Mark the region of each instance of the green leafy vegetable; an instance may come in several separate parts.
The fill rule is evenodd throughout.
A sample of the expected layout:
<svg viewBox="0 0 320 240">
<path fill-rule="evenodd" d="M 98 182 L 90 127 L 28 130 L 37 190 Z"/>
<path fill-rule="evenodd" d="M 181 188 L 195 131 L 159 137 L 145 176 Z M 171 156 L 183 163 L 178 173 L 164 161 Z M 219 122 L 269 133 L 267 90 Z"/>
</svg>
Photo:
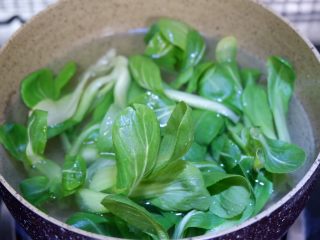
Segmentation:
<svg viewBox="0 0 320 240">
<path fill-rule="evenodd" d="M 280 140 L 290 142 L 290 137 L 287 126 L 286 121 L 286 117 L 288 110 L 290 100 L 293 94 L 294 83 L 295 79 L 295 74 L 292 67 L 289 62 L 279 57 L 270 57 L 267 62 L 268 76 L 268 97 L 272 113 L 274 118 L 278 136 Z"/>
<path fill-rule="evenodd" d="M 259 160 L 265 167 L 269 172 L 276 173 L 285 173 L 292 172 L 298 169 L 304 162 L 306 158 L 306 154 L 301 148 L 293 144 L 288 143 L 280 140 L 276 140 L 265 137 L 256 129 L 251 129 L 251 134 L 252 138 L 256 141 L 257 146 L 257 156 Z"/>
<path fill-rule="evenodd" d="M 224 119 L 219 115 L 213 112 L 200 110 L 196 110 L 192 112 L 194 121 L 195 123 L 195 141 L 200 144 L 206 145 L 210 144 L 215 137 L 219 134 L 222 129 L 224 125 Z"/>
<path fill-rule="evenodd" d="M 252 124 L 252 125 L 256 127 L 260 127 L 263 133 L 268 137 L 274 139 L 276 138 L 276 136 L 273 124 L 273 119 L 271 111 L 269 106 L 266 91 L 262 87 L 255 84 L 247 84 L 242 96 L 243 110 L 245 114 L 248 118 Z"/>
<path fill-rule="evenodd" d="M 115 215 L 119 217 L 125 221 L 129 224 L 141 230 L 149 235 L 154 239 L 169 239 L 167 234 L 160 224 L 158 224 L 151 214 L 146 210 L 126 197 L 119 195 L 109 195 L 103 199 L 102 203 Z"/>
<path fill-rule="evenodd" d="M 200 211 L 192 210 L 182 218 L 178 225 L 177 225 L 173 234 L 173 239 L 181 239 L 184 237 L 183 234 L 188 228 L 200 228 L 204 229 L 209 230 L 221 224 L 221 223 L 225 220 L 215 215 L 210 212 L 204 212 Z"/>
<path fill-rule="evenodd" d="M 65 191 L 68 192 L 72 191 L 79 187 L 80 187 L 84 184 L 86 177 L 86 165 L 85 161 L 80 157 L 82 156 L 71 157 L 73 156 L 67 156 L 62 170 L 62 184 Z"/>
<path fill-rule="evenodd" d="M 81 210 L 88 212 L 95 213 L 105 213 L 110 211 L 105 207 L 105 206 L 101 204 L 102 201 L 108 194 L 103 193 L 84 188 L 79 190 L 76 195 L 76 201 Z"/>
<path fill-rule="evenodd" d="M 134 56 L 129 59 L 129 65 L 131 73 L 132 74 L 135 81 L 142 87 L 149 90 L 153 91 L 157 93 L 161 93 L 163 91 L 161 75 L 160 76 L 160 71 L 158 67 L 153 61 L 148 58 L 144 56 L 138 55 Z"/>
<path fill-rule="evenodd" d="M 176 106 L 171 115 L 166 126 L 163 131 L 163 137 L 160 146 L 158 159 L 156 165 L 156 169 L 160 168 L 175 160 L 179 160 L 189 149 L 193 140 L 193 125 L 191 113 L 191 110 L 185 103 L 181 102 Z"/>
<path fill-rule="evenodd" d="M 229 62 L 236 61 L 237 51 L 237 42 L 236 38 L 232 36 L 227 36 L 229 37 L 225 37 L 218 42 L 216 49 L 216 58 L 218 62 Z"/>
<path fill-rule="evenodd" d="M 272 193 L 273 193 L 273 184 L 271 180 L 270 180 L 265 172 L 261 171 L 262 172 L 259 172 L 255 182 L 254 191 L 256 201 L 255 206 L 255 213 L 259 213 L 263 208 L 267 202 L 270 198 Z"/>
<path fill-rule="evenodd" d="M 50 182 L 48 178 L 44 176 L 37 176 L 23 180 L 20 184 L 20 189 L 23 195 L 28 201 L 37 206 L 38 206 L 47 201 L 51 196 L 49 188 L 50 186 Z"/>
<path fill-rule="evenodd" d="M 152 110 L 144 105 L 136 104 L 135 103 L 134 108 L 129 107 L 122 111 L 115 121 L 112 130 L 112 137 L 116 154 L 118 174 L 117 175 L 117 192 L 119 192 L 130 195 L 134 189 L 144 177 L 151 173 L 156 163 L 156 161 L 160 143 L 160 127 L 155 114 Z"/>
<path fill-rule="evenodd" d="M 107 226 L 112 224 L 108 219 L 102 216 L 96 214 L 83 212 L 78 212 L 73 215 L 67 219 L 66 223 L 80 229 L 91 232 L 104 235 L 109 235 L 110 231 Z"/>
<path fill-rule="evenodd" d="M 14 124 L 6 123 L 0 126 L 0 142 L 12 156 L 16 159 L 21 161 L 25 161 L 26 159 L 26 154 L 25 154 L 27 143 L 27 130 L 24 126 L 19 124 Z"/>
</svg>

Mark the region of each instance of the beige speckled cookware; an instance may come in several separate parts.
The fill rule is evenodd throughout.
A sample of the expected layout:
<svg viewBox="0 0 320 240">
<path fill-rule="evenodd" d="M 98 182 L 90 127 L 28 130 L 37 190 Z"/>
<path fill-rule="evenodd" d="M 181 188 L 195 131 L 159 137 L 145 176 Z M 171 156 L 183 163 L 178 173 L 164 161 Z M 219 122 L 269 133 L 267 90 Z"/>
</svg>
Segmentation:
<svg viewBox="0 0 320 240">
<path fill-rule="evenodd" d="M 149 25 L 154 19 L 164 16 L 171 17 L 182 20 L 192 25 L 208 37 L 218 37 L 231 34 L 236 37 L 242 50 L 254 55 L 259 59 L 264 59 L 268 56 L 274 54 L 286 57 L 292 61 L 297 71 L 296 96 L 299 102 L 290 109 L 292 117 L 289 124 L 293 130 L 292 137 L 295 142 L 305 148 L 309 156 L 306 166 L 300 171 L 299 176 L 292 176 L 292 181 L 296 186 L 277 202 L 255 217 L 240 225 L 216 235 L 206 235 L 198 238 L 235 239 L 276 239 L 282 236 L 294 221 L 304 206 L 308 198 L 316 176 L 320 158 L 316 158 L 320 148 L 320 106 L 319 102 L 320 88 L 320 71 L 319 56 L 308 41 L 304 39 L 286 23 L 274 14 L 257 3 L 247 0 L 147 0 L 70 0 L 60 2 L 34 18 L 15 35 L 1 51 L 0 56 L 0 121 L 3 122 L 7 117 L 17 119 L 21 110 L 17 107 L 19 83 L 22 77 L 34 70 L 47 65 L 60 67 L 67 56 L 73 56 L 83 67 L 101 54 L 100 49 L 109 47 L 107 43 L 94 46 L 79 54 L 76 50 L 81 46 L 89 46 L 93 42 L 98 42 L 110 35 L 137 32 Z M 107 238 L 70 227 L 38 210 L 23 199 L 18 192 L 18 183 L 24 177 L 24 173 L 17 163 L 11 160 L 6 152 L 0 147 L 0 193 L 11 212 L 15 217 L 34 239 L 105 239 Z M 10 111 L 9 105 L 16 105 L 15 109 Z"/>
</svg>

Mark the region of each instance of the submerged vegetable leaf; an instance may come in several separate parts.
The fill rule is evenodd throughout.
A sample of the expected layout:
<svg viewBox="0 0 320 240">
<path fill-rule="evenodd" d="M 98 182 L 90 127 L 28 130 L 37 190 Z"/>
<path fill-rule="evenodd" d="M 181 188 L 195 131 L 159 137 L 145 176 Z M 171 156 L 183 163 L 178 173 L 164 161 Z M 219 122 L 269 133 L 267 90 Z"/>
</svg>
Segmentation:
<svg viewBox="0 0 320 240">
<path fill-rule="evenodd" d="M 47 141 L 47 116 L 48 116 L 47 112 L 39 110 L 35 110 L 29 118 L 27 131 L 28 137 L 28 142 L 26 150 L 26 153 L 29 164 L 33 165 L 40 161 L 41 161 L 38 156 L 43 154 L 44 152 Z"/>
<path fill-rule="evenodd" d="M 207 145 L 212 142 L 212 141 L 220 132 L 223 128 L 224 124 L 224 120 L 220 115 L 213 112 L 201 110 L 194 110 L 192 113 L 195 124 L 195 141 L 200 144 Z"/>
<path fill-rule="evenodd" d="M 194 67 L 194 73 L 192 77 L 191 76 L 186 89 L 187 92 L 192 93 L 196 92 L 198 90 L 199 86 L 198 86 L 200 81 L 205 74 L 207 70 L 212 68 L 215 65 L 211 62 L 202 62 L 204 63 L 200 63 Z"/>
<path fill-rule="evenodd" d="M 172 212 L 161 212 L 161 214 L 156 214 L 154 213 L 152 214 L 155 220 L 167 231 L 172 227 L 178 223 L 181 219 L 182 218 L 181 215 L 183 214 Z"/>
<path fill-rule="evenodd" d="M 293 68 L 290 63 L 283 59 L 279 57 L 274 57 L 269 58 L 267 62 L 268 78 L 268 97 L 270 105 L 275 122 L 276 127 L 279 139 L 283 141 L 290 142 L 290 137 L 287 126 L 286 119 L 287 111 L 288 113 L 289 102 L 293 94 L 294 89 L 295 74 Z"/>
<path fill-rule="evenodd" d="M 78 155 L 76 156 L 66 156 L 66 157 L 62 171 L 62 185 L 67 195 L 68 194 L 81 186 L 84 184 L 86 177 L 86 164 L 82 157 Z"/>
<path fill-rule="evenodd" d="M 150 40 L 145 50 L 145 54 L 153 59 L 155 63 L 165 70 L 174 71 L 176 65 L 178 60 L 176 55 L 180 54 L 181 51 L 176 47 L 174 46 L 163 37 L 160 32 L 157 32 Z"/>
<path fill-rule="evenodd" d="M 207 150 L 206 146 L 203 146 L 194 141 L 191 146 L 187 152 L 182 158 L 184 160 L 192 162 L 197 162 L 205 160 L 207 152 Z"/>
<path fill-rule="evenodd" d="M 141 230 L 152 237 L 154 239 L 169 239 L 169 238 L 166 232 L 162 227 L 153 217 L 147 210 L 132 201 L 126 197 L 119 195 L 109 195 L 103 199 L 102 204 L 112 213 L 125 221 L 129 224 Z"/>
<path fill-rule="evenodd" d="M 245 211 L 251 200 L 252 189 L 250 184 L 247 179 L 242 176 L 223 173 L 220 171 L 216 171 L 214 175 L 212 172 L 211 183 L 209 190 L 212 195 L 212 200 L 210 208 L 210 212 L 222 218 L 230 219 L 238 216 Z"/>
<path fill-rule="evenodd" d="M 244 68 L 242 69 L 241 69 L 240 73 L 242 81 L 242 84 L 245 88 L 248 85 L 252 84 L 256 84 L 261 75 L 261 73 L 258 69 Z"/>
<path fill-rule="evenodd" d="M 157 95 L 151 92 L 147 91 L 147 92 L 142 94 L 138 97 L 136 97 L 132 103 L 137 103 L 146 105 L 154 111 L 160 124 L 160 128 L 165 128 L 170 117 L 175 107 L 175 103 L 171 100 L 165 97 L 166 96 Z"/>
<path fill-rule="evenodd" d="M 237 42 L 236 38 L 232 36 L 222 38 L 217 44 L 216 51 L 216 58 L 218 62 L 229 62 L 236 61 L 237 51 Z"/>
<path fill-rule="evenodd" d="M 80 189 L 76 194 L 76 201 L 78 205 L 81 210 L 93 213 L 106 213 L 110 211 L 101 203 L 102 201 L 108 194 L 103 193 L 83 188 L 85 189 Z"/>
<path fill-rule="evenodd" d="M 116 180 L 117 172 L 116 164 L 115 163 L 112 165 L 105 165 L 105 166 L 98 169 L 97 170 L 90 181 L 89 186 L 89 188 L 95 191 L 105 191 L 112 188 L 116 184 Z"/>
<path fill-rule="evenodd" d="M 48 99 L 44 99 L 32 108 L 49 112 L 48 113 L 48 125 L 53 126 L 64 123 L 65 121 L 70 120 L 73 116 L 75 122 L 81 121 L 90 106 L 95 95 L 98 91 L 106 85 L 111 86 L 117 76 L 115 75 L 122 71 L 115 70 L 115 68 L 126 68 L 127 60 L 122 57 L 115 58 L 115 51 L 110 50 L 99 60 L 80 76 L 79 82 L 74 91 L 56 100 Z M 112 68 L 113 70 L 108 76 L 108 74 Z M 87 83 L 92 80 L 89 85 Z"/>
<path fill-rule="evenodd" d="M 113 150 L 112 131 L 112 129 L 114 122 L 121 111 L 120 107 L 114 104 L 112 104 L 109 108 L 104 117 L 100 125 L 99 135 L 97 145 L 100 152 L 112 152 Z"/>
<path fill-rule="evenodd" d="M 224 189 L 219 192 L 219 193 L 212 196 L 212 203 L 210 207 L 210 211 L 216 215 L 222 218 L 226 218 L 229 219 L 239 215 L 243 212 L 249 203 L 250 199 L 250 193 L 245 187 L 241 186 L 230 186 L 226 185 L 224 186 L 219 186 L 219 188 Z"/>
<path fill-rule="evenodd" d="M 165 38 L 168 41 L 175 46 L 179 47 L 182 50 L 186 50 L 187 44 L 187 38 L 189 30 L 189 27 L 185 24 L 179 21 L 175 20 L 162 18 L 156 24 L 159 29 L 161 33 Z"/>
<path fill-rule="evenodd" d="M 57 91 L 57 97 L 59 97 L 62 89 L 74 76 L 75 75 L 77 70 L 77 66 L 75 62 L 71 61 L 67 63 L 66 63 L 62 69 L 60 71 L 56 77 L 54 81 L 55 81 L 55 87 Z"/>
<path fill-rule="evenodd" d="M 16 159 L 20 161 L 25 161 L 26 159 L 26 148 L 28 139 L 27 138 L 27 130 L 25 126 L 18 124 L 14 124 L 6 123 L 0 126 L 0 142 L 11 155 Z"/>
<path fill-rule="evenodd" d="M 172 239 L 180 239 L 184 238 L 184 232 L 189 228 L 199 228 L 208 230 L 212 229 L 217 226 L 218 226 L 224 222 L 225 220 L 215 215 L 210 212 L 204 212 L 200 211 L 192 210 L 184 216 L 176 227 L 172 237 Z"/>
<path fill-rule="evenodd" d="M 28 178 L 20 182 L 20 188 L 21 192 L 25 199 L 29 201 L 31 203 L 37 206 L 39 206 L 43 203 L 47 201 L 51 196 L 49 189 L 50 183 L 49 179 L 47 177 L 43 176 L 34 176 L 36 177 Z"/>
<path fill-rule="evenodd" d="M 66 223 L 77 228 L 87 231 L 99 234 L 105 235 L 109 235 L 111 233 L 110 232 L 107 226 L 113 224 L 107 218 L 96 214 L 83 212 L 78 212 L 69 217 L 66 221 Z"/>
<path fill-rule="evenodd" d="M 36 71 L 30 74 L 22 80 L 21 85 L 21 96 L 25 104 L 30 108 L 32 108 L 41 101 L 45 99 L 51 99 L 55 100 L 59 98 L 61 93 L 62 88 L 68 83 L 75 74 L 76 70 L 76 64 L 73 62 L 68 62 L 60 71 L 55 79 L 51 70 L 46 68 Z"/>
<path fill-rule="evenodd" d="M 130 57 L 129 62 L 129 64 L 130 70 L 134 80 L 142 87 L 149 90 L 153 91 L 157 93 L 161 93 L 163 91 L 161 75 L 160 76 L 160 71 L 157 65 L 150 59 L 144 56 L 138 55 L 137 55 Z"/>
<path fill-rule="evenodd" d="M 122 111 L 115 121 L 112 130 L 112 137 L 116 154 L 118 174 L 117 175 L 117 192 L 127 194 L 129 195 L 145 176 L 151 173 L 156 163 L 160 140 L 160 127 L 155 114 L 151 109 L 144 105 L 136 104 L 135 103 L 134 108 L 129 107 Z"/>
<path fill-rule="evenodd" d="M 187 163 L 183 171 L 177 175 L 174 179 L 169 182 L 156 180 L 155 182 L 144 183 L 142 186 L 139 186 L 139 191 L 144 198 L 150 198 L 152 204 L 163 210 L 168 211 L 188 211 L 192 209 L 203 210 L 207 210 L 209 206 L 210 202 L 210 197 L 205 185 L 200 171 L 190 163 Z M 171 175 L 175 175 L 177 172 L 171 172 Z M 166 171 L 170 171 L 169 169 Z"/>
<path fill-rule="evenodd" d="M 271 180 L 268 177 L 267 173 L 260 171 L 257 176 L 255 183 L 254 189 L 255 198 L 256 200 L 255 209 L 254 213 L 257 214 L 261 211 L 267 202 L 270 198 L 272 193 L 273 193 L 273 184 Z"/>
<path fill-rule="evenodd" d="M 248 118 L 252 124 L 252 125 L 256 127 L 260 127 L 263 133 L 268 137 L 274 139 L 276 138 L 273 122 L 273 118 L 268 102 L 267 94 L 264 88 L 255 84 L 248 84 L 245 89 L 242 96 L 243 110 L 245 114 Z"/>
<path fill-rule="evenodd" d="M 298 169 L 305 162 L 306 156 L 305 152 L 301 148 L 296 145 L 281 141 L 282 140 L 276 140 L 265 137 L 260 133 L 258 129 L 251 129 L 251 134 L 252 138 L 256 141 L 257 147 L 257 156 L 260 161 L 265 167 L 269 172 L 276 173 L 285 173 L 292 172 Z"/>
<path fill-rule="evenodd" d="M 34 72 L 30 74 L 22 80 L 20 90 L 21 96 L 24 102 L 29 108 L 33 108 L 36 104 L 40 102 L 41 100 L 49 98 L 50 99 L 56 99 L 58 95 L 57 88 L 56 90 L 53 74 L 51 70 L 46 68 L 45 68 Z"/>
<path fill-rule="evenodd" d="M 198 32 L 194 30 L 190 30 L 187 35 L 186 44 L 186 49 L 184 53 L 183 60 L 181 64 L 182 65 L 181 67 L 182 69 L 186 69 L 192 66 L 194 66 L 198 64 L 202 59 L 204 55 L 206 46 L 205 43 L 204 39 L 202 37 Z"/>
<path fill-rule="evenodd" d="M 158 159 L 156 164 L 155 171 L 167 165 L 168 162 L 178 160 L 188 151 L 192 143 L 194 131 L 193 130 L 193 124 L 192 119 L 191 110 L 184 102 L 178 103 L 173 111 L 163 132 L 163 137 L 160 146 Z"/>
<path fill-rule="evenodd" d="M 204 180 L 205 186 L 208 187 L 215 183 L 215 179 L 212 178 L 212 175 L 216 174 L 218 172 L 225 173 L 225 170 L 214 161 L 201 161 L 197 162 L 192 162 L 192 166 L 193 165 L 198 168 L 201 172 Z M 224 176 L 223 174 L 222 176 Z M 218 175 L 219 177 L 219 174 Z"/>
<path fill-rule="evenodd" d="M 215 66 L 206 71 L 206 72 L 203 76 L 200 83 L 200 87 L 199 94 L 209 99 L 212 99 L 218 101 L 223 101 L 229 97 L 230 97 L 233 92 L 234 87 L 233 84 L 232 80 L 224 71 L 224 69 L 218 66 Z"/>
</svg>

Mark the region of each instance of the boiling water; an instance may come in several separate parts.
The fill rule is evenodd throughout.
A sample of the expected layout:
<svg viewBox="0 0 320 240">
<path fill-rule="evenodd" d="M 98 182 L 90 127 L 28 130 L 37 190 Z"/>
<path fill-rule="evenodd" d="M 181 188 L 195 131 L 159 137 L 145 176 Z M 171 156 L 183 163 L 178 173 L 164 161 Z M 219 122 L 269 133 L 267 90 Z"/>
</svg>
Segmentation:
<svg viewBox="0 0 320 240">
<path fill-rule="evenodd" d="M 110 36 L 97 39 L 91 42 L 75 48 L 60 58 L 54 61 L 48 66 L 56 71 L 60 69 L 66 61 L 73 60 L 79 64 L 79 71 L 81 72 L 94 62 L 107 51 L 111 48 L 115 48 L 119 54 L 127 56 L 134 54 L 142 54 L 145 47 L 142 32 L 134 33 Z M 303 108 L 298 99 L 294 97 L 291 102 L 289 113 L 288 123 L 292 139 L 292 141 L 302 147 L 307 152 L 308 158 L 307 162 L 300 170 L 293 174 L 289 175 L 284 180 L 280 178 L 279 185 L 272 198 L 269 205 L 284 196 L 304 175 L 311 165 L 315 158 L 314 153 L 314 140 L 308 118 Z M 63 221 L 75 210 L 75 204 L 71 196 L 70 198 L 57 205 L 57 204 L 48 205 L 48 211 L 49 215 L 53 216 Z M 265 76 L 264 60 L 258 59 L 252 54 L 240 50 L 237 56 L 241 66 L 261 69 Z M 59 143 L 58 138 L 50 141 L 46 151 L 48 156 L 61 164 L 63 161 L 63 150 Z M 14 102 L 15 111 L 9 111 L 8 118 L 14 120 L 26 120 L 26 111 L 21 103 Z M 214 51 L 216 44 L 216 39 L 207 39 L 207 59 L 214 59 Z M 12 185 L 17 186 L 17 184 Z"/>
</svg>

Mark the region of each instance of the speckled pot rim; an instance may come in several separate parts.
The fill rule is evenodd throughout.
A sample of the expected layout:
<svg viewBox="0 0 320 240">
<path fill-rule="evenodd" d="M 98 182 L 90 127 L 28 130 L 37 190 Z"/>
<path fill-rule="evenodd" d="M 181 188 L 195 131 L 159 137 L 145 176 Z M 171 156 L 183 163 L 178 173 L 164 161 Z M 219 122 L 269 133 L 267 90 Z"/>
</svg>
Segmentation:
<svg viewBox="0 0 320 240">
<path fill-rule="evenodd" d="M 265 217 L 269 216 L 270 214 L 288 202 L 307 182 L 315 172 L 320 164 L 320 153 L 314 162 L 303 178 L 298 182 L 298 184 L 283 197 L 277 202 L 271 206 L 254 217 L 248 220 L 243 223 L 230 228 L 215 234 L 208 234 L 196 237 L 193 239 L 207 239 L 212 238 L 219 237 L 249 226 Z M 27 201 L 12 187 L 8 183 L 0 173 L 0 183 L 22 204 L 29 209 L 37 214 L 44 219 L 51 222 L 56 225 L 60 226 L 60 227 L 81 235 L 85 237 L 104 240 L 107 239 L 118 239 L 120 238 L 108 237 L 88 232 L 74 227 L 60 221 L 46 214 L 40 210 L 35 207 Z M 311 42 L 302 34 L 288 21 L 279 15 L 267 6 L 264 5 L 257 0 L 248 0 L 270 12 L 277 18 L 286 23 L 287 27 L 292 29 L 296 33 L 298 37 L 302 38 L 304 42 L 309 48 L 314 55 L 319 61 L 319 68 L 320 66 L 320 55 L 315 48 Z M 30 25 L 40 17 L 50 11 L 54 9 L 58 8 L 62 1 L 58 2 L 50 6 L 45 10 L 41 12 L 35 16 L 27 23 L 24 25 Z M 15 38 L 22 31 L 24 27 L 23 27 L 16 31 L 10 39 L 0 50 L 0 55 L 6 48 L 10 47 L 11 39 Z"/>
</svg>

